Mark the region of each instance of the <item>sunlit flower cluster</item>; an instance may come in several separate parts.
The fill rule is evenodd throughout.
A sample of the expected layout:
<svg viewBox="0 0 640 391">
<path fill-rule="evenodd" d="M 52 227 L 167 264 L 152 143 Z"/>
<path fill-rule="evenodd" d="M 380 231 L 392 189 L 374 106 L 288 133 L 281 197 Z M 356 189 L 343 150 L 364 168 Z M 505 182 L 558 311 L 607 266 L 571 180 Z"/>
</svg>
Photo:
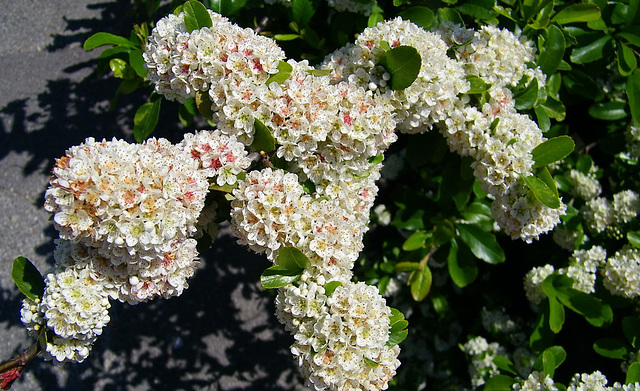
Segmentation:
<svg viewBox="0 0 640 391">
<path fill-rule="evenodd" d="M 320 68 L 330 69 L 334 80 L 347 80 L 389 98 L 394 107 L 398 123 L 397 130 L 406 133 L 416 133 L 428 131 L 437 122 L 445 120 L 454 107 L 458 94 L 466 92 L 469 88 L 464 71 L 460 63 L 447 57 L 447 46 L 437 34 L 429 32 L 408 21 L 397 18 L 392 20 L 381 22 L 375 27 L 365 29 L 357 38 L 356 42 L 348 45 L 327 56 Z M 388 43 L 391 48 L 402 46 L 413 46 L 422 57 L 422 64 L 416 80 L 406 89 L 395 91 L 390 88 L 390 76 L 379 63 L 385 52 L 383 42 Z"/>
<path fill-rule="evenodd" d="M 156 91 L 170 100 L 177 100 L 182 103 L 187 99 L 195 96 L 197 92 L 226 95 L 226 91 L 230 85 L 247 83 L 251 85 L 263 84 L 270 75 L 277 72 L 277 65 L 285 56 L 283 51 L 272 39 L 257 35 L 252 29 L 244 29 L 230 22 L 224 17 L 209 10 L 212 21 L 212 27 L 207 27 L 189 32 L 184 23 L 184 14 L 175 15 L 170 14 L 158 21 L 150 36 L 143 56 L 149 71 L 148 77 L 155 85 Z"/>
<path fill-rule="evenodd" d="M 533 371 L 529 376 L 520 383 L 513 384 L 513 390 L 524 391 L 558 391 L 558 387 L 555 387 L 553 379 L 547 375 L 541 372 L 537 371 Z"/>
<path fill-rule="evenodd" d="M 631 298 L 635 298 L 640 297 L 640 250 L 626 246 L 607 259 L 602 271 L 602 276 L 604 285 L 609 291 L 615 295 Z"/>
<path fill-rule="evenodd" d="M 632 190 L 624 190 L 613 195 L 613 200 L 609 201 L 607 198 L 599 197 L 587 202 L 582 210 L 582 215 L 588 229 L 595 233 L 601 233 L 605 232 L 614 237 L 620 236 L 620 225 L 627 223 L 638 216 L 640 209 L 640 195 L 636 192 Z"/>
<path fill-rule="evenodd" d="M 318 390 L 382 390 L 387 388 L 387 384 L 393 377 L 400 363 L 397 359 L 400 350 L 398 346 L 388 347 L 390 310 L 376 288 L 362 283 L 346 283 L 336 288 L 334 292 L 326 294 L 324 288 L 312 282 L 305 282 L 298 286 L 290 285 L 279 290 L 276 302 L 276 315 L 285 328 L 293 334 L 295 341 L 291 348 L 292 354 L 296 358 L 309 387 Z"/>
<path fill-rule="evenodd" d="M 572 169 L 568 172 L 567 177 L 573 186 L 572 193 L 576 196 L 586 201 L 592 200 L 600 195 L 602 191 L 602 188 L 599 181 L 595 176 L 595 172 L 597 171 L 597 167 L 593 165 L 587 174 L 577 170 Z"/>
</svg>

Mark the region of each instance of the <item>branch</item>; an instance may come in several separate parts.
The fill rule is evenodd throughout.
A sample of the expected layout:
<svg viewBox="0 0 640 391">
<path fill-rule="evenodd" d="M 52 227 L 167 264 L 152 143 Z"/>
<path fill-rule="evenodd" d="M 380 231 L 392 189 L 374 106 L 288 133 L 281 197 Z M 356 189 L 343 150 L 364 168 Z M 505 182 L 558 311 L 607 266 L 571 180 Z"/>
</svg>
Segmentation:
<svg viewBox="0 0 640 391">
<path fill-rule="evenodd" d="M 40 352 L 41 348 L 39 342 L 36 341 L 27 349 L 15 357 L 4 362 L 0 363 L 0 389 L 4 390 L 8 390 L 16 379 L 19 378 L 29 362 Z"/>
</svg>

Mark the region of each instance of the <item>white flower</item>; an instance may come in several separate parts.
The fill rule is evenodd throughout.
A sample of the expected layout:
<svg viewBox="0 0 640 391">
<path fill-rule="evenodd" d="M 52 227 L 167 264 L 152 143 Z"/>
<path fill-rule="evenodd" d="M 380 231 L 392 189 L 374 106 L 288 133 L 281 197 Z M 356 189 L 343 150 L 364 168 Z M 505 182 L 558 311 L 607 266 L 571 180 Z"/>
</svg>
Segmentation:
<svg viewBox="0 0 640 391">
<path fill-rule="evenodd" d="M 523 283 L 527 299 L 534 304 L 539 304 L 546 296 L 541 287 L 542 282 L 550 275 L 554 272 L 554 267 L 548 264 L 542 267 L 535 267 L 532 269 L 525 275 Z"/>
<path fill-rule="evenodd" d="M 533 371 L 525 380 L 520 383 L 513 384 L 513 390 L 526 391 L 556 391 L 559 389 L 554 386 L 554 381 L 547 375 L 541 372 Z"/>
<path fill-rule="evenodd" d="M 606 263 L 602 270 L 602 274 L 604 286 L 613 294 L 629 298 L 635 298 L 640 296 L 640 253 L 637 249 L 626 246 L 611 257 L 607 259 Z"/>
</svg>

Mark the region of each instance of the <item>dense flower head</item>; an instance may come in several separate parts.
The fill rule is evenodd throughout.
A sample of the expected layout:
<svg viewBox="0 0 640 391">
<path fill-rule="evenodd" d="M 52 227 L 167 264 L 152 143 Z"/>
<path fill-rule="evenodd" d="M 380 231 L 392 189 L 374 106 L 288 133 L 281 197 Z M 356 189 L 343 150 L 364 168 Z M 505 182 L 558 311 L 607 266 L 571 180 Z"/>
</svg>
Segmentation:
<svg viewBox="0 0 640 391">
<path fill-rule="evenodd" d="M 45 275 L 45 290 L 43 296 L 37 304 L 30 300 L 25 299 L 21 313 L 23 322 L 31 334 L 36 334 L 41 327 L 45 327 L 53 332 L 54 336 L 48 339 L 45 349 L 45 358 L 61 362 L 70 361 L 81 362 L 87 357 L 94 341 L 102 333 L 102 329 L 110 320 L 108 312 L 110 305 L 108 295 L 101 280 L 95 278 L 89 267 L 77 268 L 69 268 L 59 267 Z"/>
<path fill-rule="evenodd" d="M 606 228 L 613 224 L 615 220 L 613 208 L 612 207 L 610 201 L 603 197 L 598 197 L 587 202 L 582 210 L 582 215 L 588 229 L 593 232 L 598 233 L 604 232 Z"/>
<path fill-rule="evenodd" d="M 311 282 L 304 282 L 298 286 L 290 285 L 280 289 L 276 301 L 276 314 L 279 320 L 295 338 L 291 350 L 307 380 L 307 384 L 315 390 L 382 390 L 387 388 L 387 383 L 392 379 L 399 364 L 397 357 L 400 350 L 398 346 L 388 347 L 387 342 L 389 337 L 390 321 L 390 310 L 376 288 L 362 283 L 346 283 L 338 287 L 331 295 L 327 296 L 323 287 Z"/>
<path fill-rule="evenodd" d="M 537 371 L 533 371 L 529 376 L 520 383 L 513 384 L 513 390 L 524 391 L 558 391 L 558 388 L 554 384 L 553 379 L 547 375 L 541 372 Z"/>
<path fill-rule="evenodd" d="M 203 171 L 207 178 L 214 178 L 217 185 L 222 186 L 226 184 L 232 185 L 236 183 L 236 176 L 240 173 L 248 169 L 254 156 L 250 156 L 246 150 L 244 144 L 236 140 L 235 137 L 223 134 L 218 130 L 211 131 L 204 130 L 194 133 L 187 133 L 177 147 L 188 154 L 199 163 L 199 170 Z"/>
<path fill-rule="evenodd" d="M 599 197 L 587 202 L 582 209 L 582 215 L 588 229 L 595 233 L 601 233 L 605 232 L 615 237 L 619 235 L 619 227 L 637 217 L 640 210 L 640 195 L 636 192 L 632 190 L 624 190 L 614 194 L 612 201 L 604 197 Z"/>
<path fill-rule="evenodd" d="M 529 81 L 535 77 L 541 87 L 545 82 L 545 74 L 538 68 L 531 68 L 526 65 L 535 59 L 535 49 L 533 43 L 524 36 L 517 35 L 507 29 L 501 29 L 495 26 L 487 25 L 482 26 L 477 30 L 468 29 L 450 22 L 445 22 L 438 27 L 437 32 L 453 50 L 454 56 L 462 63 L 467 74 L 480 76 L 485 82 L 494 86 L 506 86 L 515 87 L 523 77 Z"/>
<path fill-rule="evenodd" d="M 625 132 L 626 142 L 627 140 L 627 146 L 626 148 L 630 155 L 636 159 L 640 158 L 640 126 L 634 126 L 633 124 L 629 124 Z"/>
<path fill-rule="evenodd" d="M 569 171 L 567 177 L 573 186 L 572 193 L 584 200 L 589 201 L 599 196 L 602 191 L 600 183 L 595 176 L 596 167 L 592 165 L 592 169 L 586 174 L 574 169 Z"/>
<path fill-rule="evenodd" d="M 326 57 L 320 68 L 331 70 L 333 79 L 337 81 L 347 80 L 381 95 L 387 96 L 395 108 L 399 132 L 415 133 L 428 131 L 434 123 L 445 120 L 458 99 L 457 94 L 466 92 L 469 88 L 461 65 L 447 56 L 447 45 L 437 34 L 428 32 L 411 22 L 398 17 L 392 20 L 380 22 L 377 26 L 365 29 L 358 37 L 355 43 L 347 45 Z M 400 46 L 413 46 L 422 57 L 422 65 L 416 80 L 406 89 L 399 91 L 392 91 L 389 84 L 390 76 L 379 63 L 385 52 L 382 41 L 386 42 L 393 48 Z"/>
<path fill-rule="evenodd" d="M 485 384 L 486 380 L 499 373 L 499 369 L 493 361 L 496 356 L 501 355 L 506 355 L 505 349 L 496 342 L 489 343 L 484 337 L 478 336 L 469 339 L 465 344 L 460 347 L 468 358 L 469 365 L 468 369 L 473 387 L 478 387 Z"/>
<path fill-rule="evenodd" d="M 609 258 L 601 271 L 605 288 L 615 295 L 631 298 L 640 297 L 640 250 L 626 246 Z"/>
<path fill-rule="evenodd" d="M 184 14 L 175 15 L 171 14 L 159 20 L 151 33 L 143 57 L 149 70 L 148 77 L 155 86 L 156 91 L 170 100 L 177 100 L 182 103 L 187 99 L 195 96 L 198 91 L 206 93 L 210 90 L 221 91 L 230 85 L 246 82 L 256 85 L 266 82 L 270 74 L 276 73 L 278 63 L 285 58 L 284 52 L 272 39 L 257 34 L 251 29 L 244 29 L 230 22 L 224 17 L 209 10 L 212 21 L 212 27 L 205 27 L 189 33 L 184 22 Z"/>
<path fill-rule="evenodd" d="M 534 304 L 539 304 L 542 300 L 546 298 L 546 294 L 542 290 L 541 284 L 549 275 L 553 274 L 555 270 L 552 265 L 547 264 L 541 267 L 535 267 L 532 269 L 525 275 L 523 283 L 527 299 Z"/>
<path fill-rule="evenodd" d="M 118 140 L 96 142 L 93 138 L 87 138 L 85 142 L 68 150 L 65 156 L 57 160 L 49 187 L 45 194 L 45 209 L 53 214 L 54 224 L 61 238 L 84 243 L 89 246 L 101 247 L 112 253 L 114 265 L 126 261 L 130 257 L 138 257 L 148 261 L 167 252 L 167 248 L 183 242 L 195 232 L 195 224 L 204 205 L 208 184 L 204 173 L 198 169 L 198 162 L 164 139 L 149 139 L 143 144 L 131 144 Z"/>
<path fill-rule="evenodd" d="M 296 247 L 311 259 L 310 274 L 317 278 L 322 275 L 326 281 L 336 279 L 346 282 L 351 278 L 353 265 L 363 247 L 362 238 L 364 227 L 352 212 L 341 207 L 338 201 L 306 194 L 296 174 L 267 168 L 262 170 L 249 172 L 245 179 L 240 181 L 233 193 L 235 198 L 232 202 L 231 221 L 234 232 L 240 244 L 247 245 L 256 253 L 266 253 L 268 258 L 275 262 L 279 249 L 288 246 Z"/>
<path fill-rule="evenodd" d="M 606 387 L 608 380 L 600 371 L 596 371 L 591 374 L 584 373 L 580 374 L 575 374 L 572 378 L 570 383 L 566 391 L 577 391 L 606 390 L 610 387 Z"/>
</svg>

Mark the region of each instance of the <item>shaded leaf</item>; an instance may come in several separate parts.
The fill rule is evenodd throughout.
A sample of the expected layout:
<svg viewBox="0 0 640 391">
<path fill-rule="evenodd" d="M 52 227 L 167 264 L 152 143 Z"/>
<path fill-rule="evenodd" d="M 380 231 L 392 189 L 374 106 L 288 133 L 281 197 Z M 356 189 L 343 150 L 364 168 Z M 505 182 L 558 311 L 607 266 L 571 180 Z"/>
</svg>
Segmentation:
<svg viewBox="0 0 640 391">
<path fill-rule="evenodd" d="M 420 6 L 415 6 L 406 9 L 398 14 L 400 16 L 404 19 L 410 21 L 428 31 L 435 23 L 435 15 L 432 10 L 426 7 Z"/>
<path fill-rule="evenodd" d="M 13 262 L 11 274 L 13 280 L 19 290 L 27 297 L 32 300 L 35 300 L 42 297 L 45 289 L 45 283 L 43 277 L 34 265 L 25 257 L 17 257 Z"/>
<path fill-rule="evenodd" d="M 630 244 L 637 248 L 640 248 L 640 231 L 628 231 L 626 235 L 628 240 Z"/>
<path fill-rule="evenodd" d="M 410 86 L 416 79 L 420 71 L 422 64 L 422 60 L 420 55 L 416 49 L 410 46 L 399 46 L 387 51 L 380 60 L 379 63 L 391 75 L 390 86 L 392 90 L 402 90 Z"/>
<path fill-rule="evenodd" d="M 280 249 L 276 260 L 276 265 L 290 269 L 303 269 L 309 266 L 310 262 L 309 258 L 297 248 L 288 246 Z"/>
<path fill-rule="evenodd" d="M 483 390 L 486 391 L 510 391 L 513 389 L 513 385 L 518 382 L 516 380 L 506 375 L 499 374 L 488 379 L 485 384 Z"/>
<path fill-rule="evenodd" d="M 467 244 L 472 253 L 478 258 L 488 263 L 493 264 L 501 263 L 505 261 L 505 256 L 504 252 L 498 243 L 494 234 L 482 230 L 475 225 L 467 224 L 456 224 L 459 235 L 463 242 Z"/>
<path fill-rule="evenodd" d="M 632 364 L 628 367 L 625 384 L 631 384 L 640 382 L 640 362 L 636 362 Z"/>
<path fill-rule="evenodd" d="M 638 64 L 636 56 L 632 49 L 622 43 L 619 46 L 617 51 L 618 69 L 621 75 L 626 76 L 630 75 L 637 67 Z"/>
<path fill-rule="evenodd" d="M 625 336 L 634 349 L 640 348 L 640 318 L 636 317 L 625 317 L 622 321 L 623 332 Z"/>
<path fill-rule="evenodd" d="M 565 49 L 565 40 L 564 35 L 558 27 L 554 25 L 550 25 L 547 29 L 546 33 L 546 37 L 543 48 L 538 59 L 538 64 L 545 74 L 552 75 L 557 69 L 562 60 Z"/>
<path fill-rule="evenodd" d="M 256 118 L 254 121 L 254 129 L 255 129 L 253 142 L 250 146 L 253 150 L 258 151 L 263 151 L 269 153 L 275 150 L 275 139 L 271 130 L 266 125 Z"/>
<path fill-rule="evenodd" d="M 261 284 L 264 289 L 273 289 L 282 287 L 294 282 L 299 279 L 304 269 L 290 269 L 280 266 L 273 266 L 266 269 L 262 274 L 260 278 Z"/>
<path fill-rule="evenodd" d="M 144 104 L 139 107 L 134 116 L 134 139 L 138 142 L 142 142 L 152 134 L 158 122 L 161 105 L 161 100 L 157 95 L 154 99 L 152 96 L 152 101 Z"/>
<path fill-rule="evenodd" d="M 413 251 L 424 247 L 426 240 L 431 237 L 431 233 L 429 233 L 423 230 L 419 230 L 421 231 L 416 231 L 411 234 L 403 243 L 402 248 L 405 251 Z"/>
<path fill-rule="evenodd" d="M 538 99 L 538 83 L 536 78 L 534 78 L 525 89 L 514 94 L 515 104 L 515 108 L 519 110 L 528 110 L 534 106 Z"/>
<path fill-rule="evenodd" d="M 612 101 L 608 102 L 596 103 L 589 107 L 589 114 L 594 118 L 607 121 L 613 121 L 625 118 L 627 116 L 627 112 L 625 110 L 626 106 L 626 102 L 620 101 Z"/>
<path fill-rule="evenodd" d="M 636 125 L 640 124 L 640 71 L 636 69 L 632 74 L 628 76 L 626 86 L 626 91 L 629 103 L 631 114 L 634 121 Z"/>
<path fill-rule="evenodd" d="M 425 265 L 421 270 L 417 270 L 412 273 L 410 277 L 409 282 L 411 294 L 414 300 L 418 302 L 422 301 L 428 294 L 430 290 L 432 281 L 432 275 L 429 267 Z"/>
<path fill-rule="evenodd" d="M 629 351 L 627 344 L 617 339 L 611 338 L 603 338 L 594 342 L 593 347 L 594 351 L 602 356 L 609 358 L 618 359 L 623 359 L 628 355 Z"/>
<path fill-rule="evenodd" d="M 419 269 L 421 263 L 417 262 L 399 262 L 394 266 L 394 270 L 400 272 L 411 272 Z"/>
<path fill-rule="evenodd" d="M 206 92 L 197 91 L 195 95 L 195 105 L 199 113 L 206 119 L 212 119 L 213 115 L 212 105 L 213 104 L 208 93 Z"/>
<path fill-rule="evenodd" d="M 586 3 L 581 3 L 579 4 L 572 4 L 560 10 L 552 19 L 552 21 L 561 24 L 580 22 L 587 22 L 594 21 L 600 18 L 600 8 L 596 4 Z"/>
<path fill-rule="evenodd" d="M 478 273 L 478 269 L 475 260 L 467 250 L 465 246 L 459 249 L 456 239 L 451 239 L 451 245 L 447 259 L 448 265 L 448 270 L 453 282 L 459 287 L 463 287 L 474 281 L 477 277 Z"/>
<path fill-rule="evenodd" d="M 293 20 L 297 23 L 300 28 L 306 26 L 314 14 L 315 10 L 313 4 L 310 0 L 293 0 L 291 5 Z"/>
<path fill-rule="evenodd" d="M 506 357 L 501 355 L 497 355 L 493 360 L 493 362 L 497 367 L 499 369 L 503 372 L 506 372 L 511 374 L 515 376 L 519 375 L 517 370 L 513 362 Z"/>
<path fill-rule="evenodd" d="M 573 49 L 570 58 L 573 63 L 580 64 L 589 63 L 603 58 L 606 46 L 610 43 L 613 38 L 609 35 L 605 35 L 583 46 L 580 46 Z"/>
<path fill-rule="evenodd" d="M 208 0 L 208 5 L 210 9 L 218 13 L 226 16 L 230 16 L 236 13 L 243 8 L 246 4 L 248 0 Z"/>
<path fill-rule="evenodd" d="M 552 332 L 557 333 L 561 331 L 563 325 L 565 320 L 565 316 L 564 307 L 555 297 L 549 297 L 549 308 L 550 312 L 549 321 L 549 325 Z"/>
</svg>

